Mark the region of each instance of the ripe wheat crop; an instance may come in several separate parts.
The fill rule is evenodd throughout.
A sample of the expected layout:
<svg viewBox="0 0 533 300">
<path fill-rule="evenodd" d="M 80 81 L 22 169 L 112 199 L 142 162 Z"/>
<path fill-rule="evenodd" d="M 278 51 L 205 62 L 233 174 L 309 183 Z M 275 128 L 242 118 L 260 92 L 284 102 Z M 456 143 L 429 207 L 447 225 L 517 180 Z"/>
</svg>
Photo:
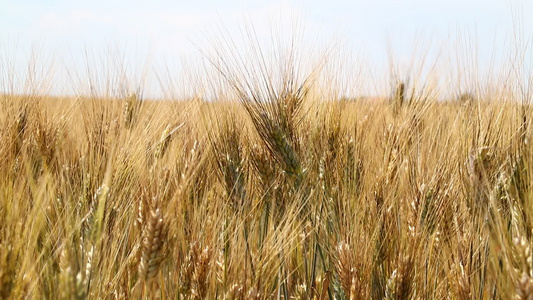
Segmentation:
<svg viewBox="0 0 533 300">
<path fill-rule="evenodd" d="M 23 299 L 395 299 L 531 299 L 533 295 L 533 152 L 530 144 L 533 112 L 527 98 L 510 92 L 486 93 L 482 90 L 455 101 L 444 101 L 429 93 L 412 93 L 404 83 L 398 84 L 390 99 L 379 101 L 360 99 L 334 99 L 314 87 L 322 84 L 314 72 L 300 81 L 289 63 L 280 82 L 268 81 L 268 74 L 258 73 L 262 78 L 243 77 L 247 72 L 237 62 L 216 66 L 232 88 L 232 98 L 210 100 L 150 101 L 139 96 L 105 99 L 5 94 L 0 99 L 0 298 Z"/>
</svg>

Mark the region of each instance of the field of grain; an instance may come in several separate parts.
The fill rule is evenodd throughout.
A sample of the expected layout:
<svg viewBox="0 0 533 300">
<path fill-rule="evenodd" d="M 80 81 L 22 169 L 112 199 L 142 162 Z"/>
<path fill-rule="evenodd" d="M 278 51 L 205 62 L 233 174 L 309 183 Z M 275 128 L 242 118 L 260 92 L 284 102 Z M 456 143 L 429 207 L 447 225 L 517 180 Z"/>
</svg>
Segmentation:
<svg viewBox="0 0 533 300">
<path fill-rule="evenodd" d="M 410 93 L 402 83 L 385 99 L 337 99 L 314 88 L 314 82 L 295 80 L 290 72 L 277 83 L 266 80 L 255 84 L 230 75 L 230 69 L 219 68 L 234 92 L 232 97 L 207 101 L 199 97 L 183 101 L 147 100 L 135 94 L 123 98 L 65 97 L 8 94 L 0 96 L 0 299 L 439 299 L 531 299 L 533 295 L 533 152 L 530 144 L 533 112 L 526 98 L 509 90 L 479 91 L 448 102 L 431 93 Z"/>
</svg>

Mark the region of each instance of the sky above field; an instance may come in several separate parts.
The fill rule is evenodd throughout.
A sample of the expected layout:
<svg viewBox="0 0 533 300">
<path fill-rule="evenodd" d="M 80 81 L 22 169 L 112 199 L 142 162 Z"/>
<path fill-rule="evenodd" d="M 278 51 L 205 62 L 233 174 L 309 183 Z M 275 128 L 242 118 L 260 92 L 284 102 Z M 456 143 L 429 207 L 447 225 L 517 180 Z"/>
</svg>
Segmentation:
<svg viewBox="0 0 533 300">
<path fill-rule="evenodd" d="M 179 1 L 163 0 L 137 1 L 109 0 L 105 1 L 53 0 L 0 0 L 0 49 L 5 67 L 5 59 L 10 57 L 24 65 L 32 53 L 38 53 L 40 62 L 49 62 L 76 70 L 83 69 L 89 57 L 118 56 L 128 63 L 128 72 L 142 72 L 149 61 L 151 71 L 172 73 L 168 68 L 180 68 L 185 60 L 195 57 L 225 30 L 231 37 L 241 35 L 243 28 L 252 24 L 259 39 L 267 39 L 273 26 L 283 30 L 296 24 L 309 40 L 316 39 L 325 44 L 334 41 L 358 53 L 365 53 L 365 57 L 374 64 L 387 65 L 390 51 L 400 60 L 410 60 L 416 52 L 416 48 L 431 42 L 435 50 L 445 45 L 453 48 L 456 41 L 466 37 L 470 44 L 474 40 L 480 64 L 489 64 L 498 50 L 513 43 L 513 37 L 519 33 L 527 43 L 533 36 L 533 0 L 390 0 L 312 1 L 297 0 L 263 1 L 232 0 L 228 1 Z"/>
</svg>

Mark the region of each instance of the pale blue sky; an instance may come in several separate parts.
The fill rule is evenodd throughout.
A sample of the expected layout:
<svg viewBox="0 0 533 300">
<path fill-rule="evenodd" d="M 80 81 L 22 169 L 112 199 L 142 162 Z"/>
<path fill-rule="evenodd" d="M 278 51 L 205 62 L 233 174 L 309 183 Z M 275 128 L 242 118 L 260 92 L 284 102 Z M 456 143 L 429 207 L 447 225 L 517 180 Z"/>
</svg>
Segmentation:
<svg viewBox="0 0 533 300">
<path fill-rule="evenodd" d="M 231 35 L 237 35 L 245 22 L 253 22 L 259 36 L 267 35 L 271 23 L 276 23 L 279 18 L 298 17 L 298 22 L 310 38 L 320 37 L 327 41 L 332 39 L 339 40 L 354 51 L 364 51 L 366 59 L 373 64 L 386 64 L 388 44 L 399 59 L 407 59 L 415 53 L 413 47 L 421 41 L 432 41 L 436 46 L 448 41 L 450 48 L 460 32 L 477 42 L 479 63 L 488 63 L 495 48 L 510 44 L 515 30 L 513 26 L 519 25 L 526 42 L 533 37 L 533 0 L 401 0 L 305 1 L 301 0 L 257 1 L 178 1 L 162 0 L 140 1 L 110 0 L 106 1 L 52 0 L 0 0 L 0 50 L 5 59 L 11 57 L 23 66 L 33 46 L 44 60 L 53 60 L 56 68 L 81 69 L 87 52 L 105 54 L 114 49 L 124 50 L 129 72 L 138 73 L 149 58 L 151 71 L 163 73 L 164 65 L 178 68 L 182 63 L 171 63 L 197 56 L 199 51 L 190 41 L 197 43 L 199 47 L 209 47 L 202 42 L 214 38 L 213 34 L 223 25 Z"/>
</svg>

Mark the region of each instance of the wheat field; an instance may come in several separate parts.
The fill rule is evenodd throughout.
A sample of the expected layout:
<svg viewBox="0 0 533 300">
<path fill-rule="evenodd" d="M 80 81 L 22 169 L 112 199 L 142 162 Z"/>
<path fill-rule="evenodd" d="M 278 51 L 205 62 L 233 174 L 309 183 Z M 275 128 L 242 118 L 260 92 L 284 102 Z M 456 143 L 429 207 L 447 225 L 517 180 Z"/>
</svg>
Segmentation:
<svg viewBox="0 0 533 300">
<path fill-rule="evenodd" d="M 254 77 L 248 80 L 219 64 L 219 70 L 232 86 L 233 97 L 208 101 L 199 97 L 180 101 L 148 100 L 134 94 L 120 98 L 64 97 L 7 94 L 0 96 L 0 299 L 505 299 L 533 299 L 533 187 L 531 135 L 532 109 L 525 97 L 505 90 L 464 95 L 461 99 L 443 101 L 431 93 L 409 93 L 402 82 L 391 96 L 380 99 L 337 99 L 314 88 L 313 82 L 297 79 L 295 73 L 287 72 L 279 83 Z"/>
</svg>

